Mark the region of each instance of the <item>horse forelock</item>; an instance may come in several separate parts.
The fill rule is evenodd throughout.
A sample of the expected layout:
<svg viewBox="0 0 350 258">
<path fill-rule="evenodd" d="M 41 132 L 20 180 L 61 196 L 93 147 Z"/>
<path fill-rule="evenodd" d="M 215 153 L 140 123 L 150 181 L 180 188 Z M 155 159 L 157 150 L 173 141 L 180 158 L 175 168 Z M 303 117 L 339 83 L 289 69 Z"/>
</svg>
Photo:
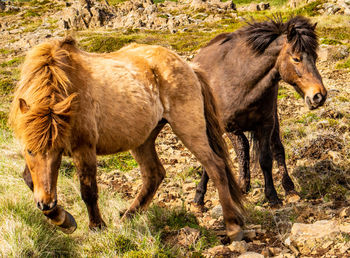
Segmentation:
<svg viewBox="0 0 350 258">
<path fill-rule="evenodd" d="M 27 55 L 21 71 L 21 79 L 16 88 L 11 108 L 9 120 L 16 136 L 33 152 L 42 152 L 47 149 L 65 146 L 70 129 L 70 119 L 73 114 L 72 103 L 76 96 L 76 93 L 69 95 L 71 83 L 64 69 L 70 67 L 70 54 L 68 50 L 61 48 L 65 44 L 75 45 L 69 38 L 62 41 L 56 40 L 42 44 L 32 49 Z M 24 99 L 29 107 L 28 111 L 23 113 L 20 108 L 20 99 Z"/>
<path fill-rule="evenodd" d="M 295 33 L 291 33 L 291 38 L 290 36 L 289 41 L 292 46 L 293 51 L 300 52 L 305 52 L 315 58 L 317 57 L 317 50 L 319 45 L 317 33 L 315 31 L 315 25 L 310 23 L 310 19 L 306 18 L 302 16 L 295 16 L 290 19 L 285 25 L 285 31 L 287 34 L 291 27 L 295 29 Z"/>
<path fill-rule="evenodd" d="M 318 38 L 314 28 L 309 19 L 302 16 L 297 16 L 290 18 L 285 24 L 283 21 L 281 16 L 279 15 L 273 17 L 267 21 L 261 22 L 248 22 L 248 26 L 244 27 L 242 31 L 246 38 L 248 44 L 255 52 L 262 55 L 266 48 L 276 39 L 283 34 L 287 34 L 289 42 L 292 46 L 293 51 L 300 52 L 305 52 L 315 57 L 317 56 L 316 52 L 318 47 Z M 294 33 L 289 33 L 291 28 L 294 28 Z"/>
</svg>

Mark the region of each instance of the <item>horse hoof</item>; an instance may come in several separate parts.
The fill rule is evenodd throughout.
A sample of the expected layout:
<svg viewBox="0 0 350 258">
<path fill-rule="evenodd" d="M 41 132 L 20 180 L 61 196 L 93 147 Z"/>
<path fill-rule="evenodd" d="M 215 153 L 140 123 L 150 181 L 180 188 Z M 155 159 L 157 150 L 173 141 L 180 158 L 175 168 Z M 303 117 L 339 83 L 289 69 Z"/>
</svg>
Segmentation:
<svg viewBox="0 0 350 258">
<path fill-rule="evenodd" d="M 94 232 L 101 231 L 107 228 L 107 226 L 103 220 L 102 219 L 100 223 L 90 223 L 89 228 L 90 230 Z"/>
<path fill-rule="evenodd" d="M 284 200 L 288 203 L 295 203 L 301 200 L 301 198 L 299 194 L 299 193 L 294 190 L 292 191 L 290 191 L 286 193 L 286 200 Z"/>
<path fill-rule="evenodd" d="M 76 230 L 77 226 L 77 224 L 74 218 L 69 212 L 65 211 L 66 215 L 65 220 L 62 225 L 59 225 L 59 229 L 66 234 L 71 234 Z"/>
<path fill-rule="evenodd" d="M 236 241 L 240 241 L 242 240 L 244 235 L 243 232 L 242 228 L 238 225 L 233 225 L 235 226 L 231 226 L 229 230 L 227 228 L 227 236 L 229 237 L 230 241 L 231 242 Z"/>
<path fill-rule="evenodd" d="M 123 212 L 123 214 L 121 218 L 121 221 L 126 221 L 124 220 L 130 219 L 134 217 L 136 213 L 135 211 L 131 211 L 127 210 L 128 211 Z"/>
<path fill-rule="evenodd" d="M 270 208 L 275 209 L 282 208 L 280 207 L 284 204 L 283 203 L 278 197 L 277 199 L 271 200 L 269 200 L 269 204 Z"/>
<path fill-rule="evenodd" d="M 203 204 L 199 204 L 194 202 L 191 202 L 190 205 L 190 211 L 196 214 L 199 214 L 207 211 L 208 209 L 204 206 L 204 202 Z"/>
</svg>

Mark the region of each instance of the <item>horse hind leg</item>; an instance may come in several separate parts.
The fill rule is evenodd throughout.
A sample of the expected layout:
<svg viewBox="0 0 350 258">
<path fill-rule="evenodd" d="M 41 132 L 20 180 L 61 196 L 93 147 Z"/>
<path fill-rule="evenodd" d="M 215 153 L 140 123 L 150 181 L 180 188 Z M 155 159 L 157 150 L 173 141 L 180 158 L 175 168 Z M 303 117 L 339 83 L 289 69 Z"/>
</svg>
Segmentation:
<svg viewBox="0 0 350 258">
<path fill-rule="evenodd" d="M 196 191 L 195 197 L 193 202 L 198 205 L 200 206 L 204 206 L 204 201 L 205 195 L 207 191 L 207 186 L 209 179 L 208 175 L 204 167 L 201 169 L 203 170 L 201 179 L 197 186 Z"/>
<path fill-rule="evenodd" d="M 240 240 L 242 237 L 242 231 L 239 225 L 243 224 L 241 213 L 239 209 L 232 198 L 231 191 L 227 174 L 224 172 L 227 168 L 223 159 L 216 155 L 210 145 L 206 130 L 206 122 L 203 115 L 203 109 L 200 108 L 201 104 L 196 105 L 195 101 L 193 101 L 187 105 L 184 105 L 180 108 L 174 108 L 168 120 L 174 132 L 184 144 L 196 157 L 206 170 L 210 179 L 213 180 L 214 184 L 218 190 L 220 202 L 222 206 L 224 218 L 226 225 L 227 234 L 231 240 Z M 191 110 L 191 112 L 184 111 L 186 110 Z"/>
<path fill-rule="evenodd" d="M 131 152 L 135 159 L 138 163 L 140 167 L 143 183 L 141 190 L 127 211 L 123 215 L 122 219 L 131 216 L 139 210 L 144 210 L 148 207 L 152 200 L 158 188 L 165 176 L 165 170 L 162 165 L 159 159 L 155 149 L 155 140 L 157 136 L 165 124 L 163 123 L 157 126 L 152 132 L 146 141 L 142 145 L 131 151 Z"/>
<path fill-rule="evenodd" d="M 239 165 L 239 184 L 243 193 L 248 193 L 251 187 L 250 182 L 250 162 L 249 143 L 248 139 L 246 137 L 243 132 L 233 133 L 227 132 L 226 134 L 231 141 L 234 147 L 235 153 L 236 153 Z"/>
<path fill-rule="evenodd" d="M 293 182 L 289 176 L 285 161 L 285 151 L 282 143 L 280 138 L 279 129 L 279 124 L 277 115 L 276 114 L 275 122 L 275 126 L 272 134 L 271 141 L 271 147 L 274 157 L 274 158 L 277 162 L 279 170 L 279 171 L 282 175 L 282 185 L 284 189 L 287 196 L 299 196 L 297 192 L 295 191 L 295 187 Z M 299 199 L 297 198 L 293 198 L 294 200 Z"/>
</svg>

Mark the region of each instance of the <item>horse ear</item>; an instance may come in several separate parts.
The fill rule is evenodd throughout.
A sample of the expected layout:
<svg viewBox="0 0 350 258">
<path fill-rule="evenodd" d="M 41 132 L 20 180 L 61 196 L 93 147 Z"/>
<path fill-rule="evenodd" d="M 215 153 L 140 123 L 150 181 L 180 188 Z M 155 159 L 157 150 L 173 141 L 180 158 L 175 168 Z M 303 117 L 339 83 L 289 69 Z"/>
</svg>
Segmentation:
<svg viewBox="0 0 350 258">
<path fill-rule="evenodd" d="M 318 23 L 317 22 L 313 25 L 312 29 L 315 30 L 316 27 Z"/>
<path fill-rule="evenodd" d="M 29 106 L 24 99 L 20 98 L 19 101 L 19 105 L 20 109 L 23 114 L 29 111 L 30 107 Z"/>
<path fill-rule="evenodd" d="M 295 28 L 294 25 L 295 24 L 292 24 L 288 26 L 287 34 L 287 38 L 289 42 L 290 41 L 295 37 L 296 33 L 297 33 Z"/>
</svg>

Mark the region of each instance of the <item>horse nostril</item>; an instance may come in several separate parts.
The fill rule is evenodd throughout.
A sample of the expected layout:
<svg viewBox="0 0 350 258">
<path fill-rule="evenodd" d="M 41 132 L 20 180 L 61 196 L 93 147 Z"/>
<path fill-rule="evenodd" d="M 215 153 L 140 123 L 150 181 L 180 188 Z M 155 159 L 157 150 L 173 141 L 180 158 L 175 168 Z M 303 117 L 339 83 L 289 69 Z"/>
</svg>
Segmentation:
<svg viewBox="0 0 350 258">
<path fill-rule="evenodd" d="M 53 202 L 52 202 L 49 204 L 48 205 L 42 202 L 37 202 L 37 206 L 41 211 L 45 211 L 50 210 L 56 206 L 57 204 L 57 200 Z"/>
<path fill-rule="evenodd" d="M 50 204 L 50 209 L 54 209 L 52 208 L 56 207 L 57 203 L 57 200 L 56 200 Z"/>
<path fill-rule="evenodd" d="M 321 93 L 318 93 L 314 95 L 313 99 L 313 103 L 317 104 L 321 103 L 321 102 L 323 98 L 323 97 Z"/>
</svg>

